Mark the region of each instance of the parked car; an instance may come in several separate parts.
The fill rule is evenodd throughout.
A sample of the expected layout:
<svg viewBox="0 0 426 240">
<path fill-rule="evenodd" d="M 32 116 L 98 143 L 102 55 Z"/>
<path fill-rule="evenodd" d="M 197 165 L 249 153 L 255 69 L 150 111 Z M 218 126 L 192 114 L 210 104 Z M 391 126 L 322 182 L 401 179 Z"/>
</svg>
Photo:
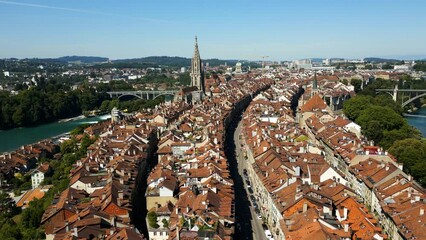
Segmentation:
<svg viewBox="0 0 426 240">
<path fill-rule="evenodd" d="M 266 230 L 264 231 L 267 238 L 270 239 L 272 238 L 272 234 L 271 234 L 270 230 Z"/>
</svg>

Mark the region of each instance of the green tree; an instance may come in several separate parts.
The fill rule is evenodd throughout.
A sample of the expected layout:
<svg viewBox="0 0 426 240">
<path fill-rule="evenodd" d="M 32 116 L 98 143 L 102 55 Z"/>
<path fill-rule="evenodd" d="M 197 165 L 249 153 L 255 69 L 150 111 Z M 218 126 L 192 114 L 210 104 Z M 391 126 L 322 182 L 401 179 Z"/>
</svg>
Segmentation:
<svg viewBox="0 0 426 240">
<path fill-rule="evenodd" d="M 0 239 L 9 240 L 22 239 L 22 237 L 23 237 L 19 228 L 12 220 L 8 219 L 2 226 L 0 230 Z"/>
<path fill-rule="evenodd" d="M 30 202 L 28 207 L 22 212 L 22 217 L 21 222 L 22 220 L 22 226 L 26 228 L 39 228 L 41 219 L 44 212 L 44 203 L 43 199 L 35 199 Z"/>
<path fill-rule="evenodd" d="M 373 98 L 369 96 L 365 96 L 359 95 L 344 102 L 343 110 L 345 115 L 350 119 L 353 120 L 357 119 L 361 112 L 370 106 L 371 106 L 372 102 L 373 102 Z"/>
<path fill-rule="evenodd" d="M 363 130 L 364 135 L 368 138 L 375 141 L 375 143 L 379 143 L 382 139 L 384 130 L 392 131 L 392 130 L 401 128 L 406 122 L 404 118 L 388 107 L 376 106 L 372 105 L 362 111 L 356 119 L 356 123 L 360 125 Z"/>
<path fill-rule="evenodd" d="M 404 171 L 411 174 L 417 180 L 424 186 L 426 186 L 426 140 L 421 140 L 412 138 L 408 138 L 403 140 L 397 141 L 389 148 L 389 152 L 398 159 L 398 162 L 404 163 Z"/>
<path fill-rule="evenodd" d="M 402 110 L 401 106 L 394 101 L 393 100 L 391 96 L 387 94 L 381 94 L 374 97 L 374 104 L 378 106 L 388 107 L 392 109 L 396 112 L 400 114 L 402 114 Z"/>
<path fill-rule="evenodd" d="M 350 83 L 353 87 L 354 85 L 354 91 L 357 93 L 361 91 L 362 81 L 361 79 L 357 79 L 353 78 L 354 79 L 351 79 Z"/>
<path fill-rule="evenodd" d="M 75 152 L 77 148 L 76 143 L 73 139 L 65 141 L 61 144 L 60 149 L 60 150 L 62 154 L 71 153 Z"/>
<path fill-rule="evenodd" d="M 157 216 L 156 212 L 151 211 L 147 213 L 148 222 L 149 226 L 153 228 L 159 228 L 159 226 L 157 222 Z"/>
<path fill-rule="evenodd" d="M 26 118 L 24 110 L 20 107 L 18 107 L 13 114 L 12 118 L 13 122 L 16 126 L 21 126 L 25 125 L 25 120 Z"/>
<path fill-rule="evenodd" d="M 0 194 L 0 219 L 6 219 L 11 217 L 19 213 L 19 209 L 16 207 L 14 202 L 7 193 L 3 192 L 1 193 Z"/>
<path fill-rule="evenodd" d="M 408 138 L 413 138 L 420 139 L 421 135 L 420 131 L 414 128 L 407 124 L 404 124 L 400 129 L 386 130 L 383 133 L 383 137 L 380 142 L 380 145 L 385 149 L 387 149 L 391 147 L 394 142 L 398 140 L 402 140 Z"/>
</svg>

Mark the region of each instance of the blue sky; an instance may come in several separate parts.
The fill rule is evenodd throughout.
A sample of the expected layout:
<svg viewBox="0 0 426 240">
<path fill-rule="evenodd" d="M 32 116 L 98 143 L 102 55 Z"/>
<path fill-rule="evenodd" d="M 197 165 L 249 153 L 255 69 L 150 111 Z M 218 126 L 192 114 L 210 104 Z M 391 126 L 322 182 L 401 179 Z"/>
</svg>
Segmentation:
<svg viewBox="0 0 426 240">
<path fill-rule="evenodd" d="M 190 57 L 193 52 L 194 36 L 198 35 L 201 58 L 242 59 L 257 59 L 266 55 L 274 60 L 295 59 L 313 57 L 335 57 L 358 58 L 373 56 L 388 57 L 415 55 L 426 55 L 426 0 L 420 0 L 248 0 L 6 0 L 0 0 L 0 58 L 11 57 L 56 57 L 68 55 L 80 55 L 103 56 L 113 59 L 130 58 L 159 55 Z"/>
</svg>

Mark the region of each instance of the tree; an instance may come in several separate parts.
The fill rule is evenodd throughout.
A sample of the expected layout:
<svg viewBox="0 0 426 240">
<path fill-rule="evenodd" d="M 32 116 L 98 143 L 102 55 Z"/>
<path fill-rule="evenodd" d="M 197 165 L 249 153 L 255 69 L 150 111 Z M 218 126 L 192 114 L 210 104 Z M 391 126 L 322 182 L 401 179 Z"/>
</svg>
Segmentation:
<svg viewBox="0 0 426 240">
<path fill-rule="evenodd" d="M 39 228 L 41 219 L 44 212 L 44 203 L 43 199 L 33 199 L 29 204 L 28 208 L 25 209 L 22 213 L 22 225 L 26 228 Z"/>
<path fill-rule="evenodd" d="M 149 226 L 156 229 L 157 228 L 159 228 L 159 226 L 157 222 L 157 216 L 156 212 L 150 211 L 147 215 Z"/>
<path fill-rule="evenodd" d="M 393 100 L 390 95 L 386 94 L 379 94 L 381 95 L 377 95 L 374 99 L 374 104 L 378 106 L 386 106 L 392 109 L 396 112 L 400 114 L 402 114 L 402 110 L 401 106 L 394 101 Z"/>
<path fill-rule="evenodd" d="M 1 194 L 0 192 L 0 218 L 2 219 L 9 218 L 19 213 L 19 209 L 15 206 L 15 203 L 7 193 L 2 192 Z"/>
<path fill-rule="evenodd" d="M 11 220 L 6 220 L 6 223 L 4 223 L 0 230 L 0 239 L 7 240 L 9 240 L 22 239 L 22 235 L 20 230 L 16 224 Z"/>
<path fill-rule="evenodd" d="M 71 153 L 73 153 L 76 149 L 76 144 L 74 140 L 72 139 L 70 140 L 65 141 L 61 144 L 60 149 L 62 150 L 60 150 L 62 154 Z"/>
<path fill-rule="evenodd" d="M 426 186 L 426 140 L 421 140 L 412 138 L 408 138 L 403 140 L 397 141 L 389 148 L 389 152 L 399 160 L 397 161 L 404 164 L 404 171 L 413 175 L 413 177 L 417 180 L 424 186 Z"/>
<path fill-rule="evenodd" d="M 164 218 L 162 219 L 163 227 L 164 228 L 168 228 L 169 224 L 169 222 Z"/>
<path fill-rule="evenodd" d="M 380 145 L 385 149 L 389 149 L 395 141 L 400 140 L 402 140 L 408 138 L 413 138 L 420 139 L 421 135 L 420 131 L 414 128 L 407 124 L 404 124 L 400 129 L 386 130 L 383 132 L 383 136 L 380 142 Z"/>
<path fill-rule="evenodd" d="M 365 96 L 359 95 L 344 102 L 343 110 L 345 115 L 350 119 L 353 120 L 357 119 L 361 112 L 372 104 L 373 100 L 373 98 L 369 96 Z"/>
<path fill-rule="evenodd" d="M 353 87 L 354 85 L 354 91 L 357 93 L 361 91 L 362 90 L 361 88 L 362 84 L 362 80 L 353 78 L 354 79 L 351 79 L 350 83 Z"/>
<path fill-rule="evenodd" d="M 16 126 L 23 126 L 25 124 L 25 120 L 26 118 L 24 110 L 20 107 L 18 107 L 13 114 L 12 118 L 13 122 Z"/>
<path fill-rule="evenodd" d="M 404 124 L 407 124 L 404 118 L 388 107 L 385 107 L 372 105 L 362 111 L 356 119 L 356 123 L 360 125 L 363 130 L 364 135 L 368 138 L 375 141 L 375 143 L 379 143 L 382 139 L 384 130 L 392 131 L 392 130 L 401 128 Z"/>
</svg>

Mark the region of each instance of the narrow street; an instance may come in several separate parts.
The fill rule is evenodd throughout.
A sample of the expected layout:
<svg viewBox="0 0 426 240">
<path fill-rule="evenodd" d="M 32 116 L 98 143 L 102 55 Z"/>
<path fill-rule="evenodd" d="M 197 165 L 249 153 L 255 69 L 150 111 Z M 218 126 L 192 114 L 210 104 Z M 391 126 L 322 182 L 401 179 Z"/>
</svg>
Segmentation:
<svg viewBox="0 0 426 240">
<path fill-rule="evenodd" d="M 234 118 L 227 130 L 225 146 L 225 153 L 229 162 L 231 175 L 234 181 L 235 201 L 235 216 L 236 220 L 235 229 L 235 234 L 234 238 L 237 239 L 261 240 L 266 239 L 262 226 L 261 220 L 258 219 L 250 201 L 249 198 L 243 177 L 243 168 L 245 168 L 245 159 L 238 159 L 237 156 L 242 156 L 241 151 L 241 145 L 239 139 L 242 124 L 241 119 L 241 113 Z"/>
<path fill-rule="evenodd" d="M 241 132 L 242 124 L 243 126 L 242 121 L 240 121 L 234 133 L 234 140 L 236 147 L 235 152 L 236 150 L 236 157 L 237 159 L 239 172 L 240 176 L 243 176 L 243 170 L 248 168 L 247 167 L 247 161 L 244 157 L 244 151 L 241 146 L 242 146 L 242 143 L 239 137 Z M 250 210 L 251 212 L 251 222 L 253 233 L 253 239 L 258 239 L 260 240 L 267 239 L 264 233 L 264 230 L 262 226 L 262 220 L 257 218 L 257 215 L 253 206 L 253 203 L 251 202 Z M 246 182 L 244 180 L 243 184 L 246 191 L 246 193 L 248 193 L 247 186 Z"/>
</svg>

